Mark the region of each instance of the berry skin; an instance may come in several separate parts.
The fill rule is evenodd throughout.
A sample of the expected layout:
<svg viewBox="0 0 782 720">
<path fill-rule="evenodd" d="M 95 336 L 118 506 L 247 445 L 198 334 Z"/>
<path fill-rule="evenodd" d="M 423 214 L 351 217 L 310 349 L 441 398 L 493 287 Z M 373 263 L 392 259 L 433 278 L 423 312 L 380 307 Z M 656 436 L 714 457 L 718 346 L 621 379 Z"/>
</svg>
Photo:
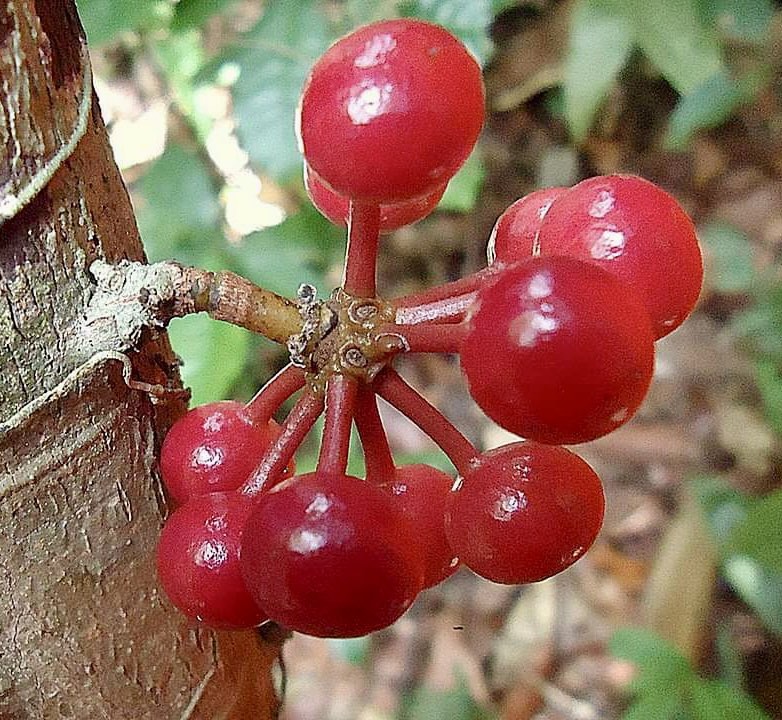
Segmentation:
<svg viewBox="0 0 782 720">
<path fill-rule="evenodd" d="M 485 453 L 477 459 L 473 468 L 464 476 L 461 487 L 449 497 L 446 527 L 450 544 L 464 565 L 483 577 L 498 583 L 513 584 L 536 582 L 561 572 L 581 557 L 592 544 L 601 527 L 604 513 L 604 496 L 600 480 L 591 468 L 579 457 L 563 448 L 530 442 L 517 442 Z"/>
<path fill-rule="evenodd" d="M 159 541 L 157 553 L 158 574 L 163 588 L 172 603 L 186 615 L 215 628 L 236 629 L 253 627 L 267 620 L 266 615 L 256 604 L 246 589 L 240 570 L 241 536 L 251 505 L 251 499 L 239 493 L 216 493 L 193 498 L 176 510 L 167 520 Z"/>
<path fill-rule="evenodd" d="M 470 312 L 469 328 L 461 347 L 461 363 L 473 397 L 488 416 L 507 430 L 526 438 L 552 444 L 579 443 L 602 436 L 629 420 L 642 401 L 652 378 L 654 352 L 652 331 L 648 315 L 640 298 L 630 287 L 599 267 L 566 257 L 534 258 L 505 268 L 491 284 L 481 289 Z"/>
<path fill-rule="evenodd" d="M 492 230 L 487 247 L 487 256 L 489 264 L 496 262 L 513 263 L 530 257 L 534 255 L 541 224 L 551 205 L 569 189 L 562 187 L 549 187 L 532 192 L 511 204 L 498 219 Z"/>
<path fill-rule="evenodd" d="M 659 339 L 677 328 L 692 310 L 698 298 L 702 282 L 702 259 L 693 223 L 673 197 L 652 183 L 636 176 L 612 175 L 595 177 L 582 181 L 556 200 L 545 216 L 538 237 L 541 255 L 566 255 L 598 264 L 634 287 L 643 297 L 653 321 L 655 337 Z"/>
<path fill-rule="evenodd" d="M 265 424 L 255 420 L 245 406 L 236 401 L 220 401 L 194 408 L 179 419 L 167 433 L 161 449 L 160 463 L 162 479 L 172 498 L 180 504 L 193 497 L 210 493 L 238 489 L 257 465 L 263 454 L 279 435 L 279 426 L 271 419 Z"/>
<path fill-rule="evenodd" d="M 350 199 L 387 204 L 431 194 L 453 176 L 471 152 L 484 121 L 484 92 L 480 67 L 462 44 L 443 28 L 419 20 L 397 19 L 375 23 L 361 28 L 337 41 L 315 64 L 304 86 L 297 118 L 297 128 L 305 161 L 335 192 Z"/>
<path fill-rule="evenodd" d="M 447 184 L 444 184 L 430 194 L 408 200 L 380 206 L 380 233 L 388 233 L 421 220 L 433 211 L 444 194 Z M 310 199 L 317 210 L 335 225 L 346 227 L 349 213 L 349 200 L 330 189 L 305 162 L 304 171 L 305 188 Z"/>
<path fill-rule="evenodd" d="M 242 551 L 242 567 L 248 590 L 273 620 L 292 630 L 320 637 L 356 637 L 386 627 L 402 615 L 423 587 L 423 559 L 410 527 L 396 508 L 392 498 L 376 486 L 350 476 L 316 473 L 295 477 L 256 498 L 256 503 L 245 528 Z"/>
<path fill-rule="evenodd" d="M 454 573 L 458 566 L 458 561 L 448 543 L 444 529 L 446 503 L 454 481 L 451 476 L 433 467 L 423 464 L 396 467 L 393 481 L 380 486 L 394 496 L 403 514 L 409 522 L 413 529 L 415 541 L 423 547 L 425 556 L 424 587 L 428 588 L 438 584 Z"/>
</svg>

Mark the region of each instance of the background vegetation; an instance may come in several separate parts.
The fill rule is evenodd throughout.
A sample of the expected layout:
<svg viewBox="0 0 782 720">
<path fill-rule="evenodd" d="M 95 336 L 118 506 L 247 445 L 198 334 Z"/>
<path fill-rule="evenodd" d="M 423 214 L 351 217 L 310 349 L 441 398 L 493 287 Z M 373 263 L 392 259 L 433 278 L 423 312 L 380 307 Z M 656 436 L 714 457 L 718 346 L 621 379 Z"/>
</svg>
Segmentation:
<svg viewBox="0 0 782 720">
<path fill-rule="evenodd" d="M 334 39 L 358 24 L 402 14 L 441 23 L 460 36 L 486 68 L 490 116 L 480 146 L 453 182 L 434 216 L 385 240 L 381 285 L 388 296 L 458 276 L 480 267 L 490 226 L 510 201 L 540 186 L 574 183 L 591 173 L 640 173 L 672 191 L 696 219 L 707 263 L 707 280 L 698 314 L 661 345 L 654 389 L 638 418 L 611 437 L 579 448 L 606 480 L 610 511 L 603 537 L 589 556 L 561 579 L 525 590 L 494 587 L 463 573 L 425 598 L 394 628 L 373 638 L 329 643 L 296 637 L 288 646 L 288 718 L 566 718 L 685 719 L 782 717 L 782 491 L 779 478 L 782 428 L 782 287 L 779 282 L 782 235 L 782 9 L 770 0 L 582 0 L 567 2 L 491 0 L 388 0 L 377 2 L 306 0 L 79 0 L 79 7 L 92 47 L 101 103 L 117 158 L 129 184 L 149 257 L 237 271 L 259 284 L 291 297 L 301 281 L 314 284 L 324 296 L 339 282 L 345 235 L 314 212 L 303 190 L 293 119 L 300 87 L 312 62 Z M 235 328 L 198 316 L 174 322 L 170 333 L 195 404 L 226 397 L 248 398 L 285 359 L 278 348 Z M 503 440 L 467 399 L 453 358 L 437 358 L 403 366 L 406 374 L 477 440 L 488 446 Z M 387 421 L 398 454 L 444 464 L 427 443 L 389 412 Z"/>
</svg>

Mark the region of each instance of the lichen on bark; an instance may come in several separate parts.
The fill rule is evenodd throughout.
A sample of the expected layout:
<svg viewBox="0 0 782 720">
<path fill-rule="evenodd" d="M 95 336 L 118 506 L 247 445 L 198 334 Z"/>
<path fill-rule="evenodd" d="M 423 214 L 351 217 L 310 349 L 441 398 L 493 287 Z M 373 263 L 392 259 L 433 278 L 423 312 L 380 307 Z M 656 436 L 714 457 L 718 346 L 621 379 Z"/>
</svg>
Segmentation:
<svg viewBox="0 0 782 720">
<path fill-rule="evenodd" d="M 94 261 L 144 260 L 127 193 L 112 159 L 97 103 L 93 101 L 84 137 L 47 184 L 23 209 L 0 225 L 0 521 L 2 586 L 0 593 L 0 718 L 7 720 L 80 717 L 121 719 L 202 718 L 273 718 L 277 704 L 270 673 L 280 644 L 262 641 L 256 633 L 214 633 L 188 624 L 159 593 L 154 570 L 154 547 L 166 505 L 157 480 L 155 455 L 160 433 L 183 408 L 180 392 L 163 393 L 156 404 L 127 379 L 124 358 L 83 342 L 83 317 L 95 285 L 88 266 Z M 0 199 L 16 196 L 68 141 L 78 120 L 85 74 L 82 62 L 83 33 L 72 0 L 11 0 L 0 4 Z M 176 390 L 179 386 L 175 359 L 164 335 L 148 329 L 128 355 L 135 381 Z"/>
</svg>

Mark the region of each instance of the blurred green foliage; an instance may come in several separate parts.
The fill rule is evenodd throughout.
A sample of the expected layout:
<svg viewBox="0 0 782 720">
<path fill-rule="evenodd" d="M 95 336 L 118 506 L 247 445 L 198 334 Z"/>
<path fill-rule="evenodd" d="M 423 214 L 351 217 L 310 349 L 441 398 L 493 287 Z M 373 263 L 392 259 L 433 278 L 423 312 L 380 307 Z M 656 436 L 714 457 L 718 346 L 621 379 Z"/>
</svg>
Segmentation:
<svg viewBox="0 0 782 720">
<path fill-rule="evenodd" d="M 768 716 L 736 682 L 737 678 L 732 676 L 732 682 L 722 679 L 708 679 L 698 675 L 688 660 L 675 648 L 653 633 L 642 629 L 625 629 L 616 632 L 610 643 L 610 649 L 613 655 L 631 662 L 636 666 L 637 674 L 631 686 L 632 701 L 621 720 L 770 720 Z"/>
<path fill-rule="evenodd" d="M 760 498 L 753 498 L 740 493 L 718 478 L 702 478 L 694 482 L 694 490 L 706 517 L 719 553 L 721 573 L 739 595 L 755 612 L 768 629 L 782 637 L 782 524 L 779 520 L 782 515 L 782 489 Z"/>
<path fill-rule="evenodd" d="M 676 90 L 680 98 L 670 120 L 666 142 L 668 150 L 682 150 L 696 131 L 723 123 L 740 105 L 749 102 L 769 78 L 769 31 L 775 10 L 773 0 L 657 0 L 651 3 L 640 0 L 577 0 L 571 18 L 569 49 L 564 72 L 565 114 L 573 136 L 578 141 L 584 140 L 618 75 L 635 59 L 642 58 Z M 745 50 L 740 71 L 737 63 L 732 63 L 730 50 L 738 44 Z M 751 48 L 749 68 L 746 61 L 747 48 Z"/>
</svg>

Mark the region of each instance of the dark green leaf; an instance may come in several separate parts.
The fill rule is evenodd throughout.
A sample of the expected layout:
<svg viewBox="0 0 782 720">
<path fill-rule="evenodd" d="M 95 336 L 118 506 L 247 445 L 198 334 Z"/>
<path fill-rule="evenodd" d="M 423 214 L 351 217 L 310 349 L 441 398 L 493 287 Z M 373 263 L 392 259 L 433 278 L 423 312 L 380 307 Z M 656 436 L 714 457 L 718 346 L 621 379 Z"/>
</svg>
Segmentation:
<svg viewBox="0 0 782 720">
<path fill-rule="evenodd" d="M 700 0 L 701 11 L 706 18 L 728 37 L 742 41 L 760 43 L 767 38 L 774 12 L 774 5 L 773 0 Z"/>
<path fill-rule="evenodd" d="M 691 486 L 705 515 L 712 533 L 718 545 L 724 548 L 733 529 L 744 520 L 751 502 L 747 496 L 737 491 L 723 480 L 712 478 L 700 478 L 692 481 Z"/>
<path fill-rule="evenodd" d="M 178 31 L 200 26 L 212 16 L 224 10 L 226 6 L 235 0 L 179 0 L 175 6 L 174 13 L 171 23 L 171 29 Z"/>
<path fill-rule="evenodd" d="M 167 0 L 137 0 L 118 2 L 114 0 L 77 0 L 77 7 L 89 41 L 93 47 L 116 40 L 120 34 L 131 31 L 152 29 L 164 26 L 171 16 L 171 3 Z"/>
<path fill-rule="evenodd" d="M 782 635 L 782 575 L 770 573 L 749 557 L 734 555 L 726 559 L 723 565 L 723 573 L 726 578 L 745 602 L 753 608 L 766 627 L 777 634 Z"/>
<path fill-rule="evenodd" d="M 612 654 L 635 664 L 638 668 L 638 677 L 633 687 L 640 693 L 657 692 L 667 687 L 670 693 L 683 688 L 695 677 L 693 669 L 687 659 L 674 647 L 655 634 L 645 629 L 636 628 L 619 630 L 612 636 L 609 647 Z"/>
<path fill-rule="evenodd" d="M 738 316 L 733 323 L 735 331 L 744 338 L 754 352 L 763 357 L 775 360 L 782 365 L 782 333 L 778 332 L 782 324 L 782 284 L 774 279 L 761 279 L 752 290 L 756 300 L 754 307 Z"/>
<path fill-rule="evenodd" d="M 706 80 L 689 93 L 681 97 L 670 118 L 668 131 L 665 142 L 668 149 L 683 150 L 695 132 L 701 129 L 717 127 L 728 119 L 740 105 L 746 102 L 749 96 L 747 87 L 735 81 L 722 71 Z"/>
<path fill-rule="evenodd" d="M 297 145 L 294 127 L 297 103 L 304 81 L 312 65 L 344 28 L 333 25 L 324 9 L 324 4 L 313 0 L 303 0 L 295 3 L 284 0 L 273 0 L 267 6 L 259 22 L 241 41 L 239 48 L 229 54 L 230 60 L 238 66 L 240 73 L 233 89 L 235 115 L 238 123 L 237 131 L 243 146 L 254 162 L 279 181 L 288 182 L 300 176 L 302 160 Z"/>
<path fill-rule="evenodd" d="M 656 0 L 650 3 L 645 0 L 625 0 L 623 4 L 632 9 L 632 17 L 636 33 L 636 39 L 644 53 L 667 80 L 678 92 L 685 95 L 693 92 L 707 80 L 725 71 L 721 49 L 715 33 L 703 21 L 696 0 Z"/>
<path fill-rule="evenodd" d="M 759 358 L 755 364 L 755 380 L 763 402 L 766 417 L 777 434 L 782 436 L 782 375 L 776 362 L 766 358 Z"/>
<path fill-rule="evenodd" d="M 743 522 L 736 526 L 730 536 L 729 543 L 732 553 L 739 555 L 747 555 L 770 572 L 782 575 L 782 490 L 778 490 L 754 502 L 749 509 Z"/>
<path fill-rule="evenodd" d="M 177 145 L 169 145 L 164 153 L 152 166 L 137 185 L 134 197 L 139 228 L 151 261 L 173 258 L 186 263 L 203 265 L 208 257 L 213 264 L 223 244 L 219 229 L 220 209 L 214 186 L 205 165 L 198 156 Z"/>
<path fill-rule="evenodd" d="M 470 693 L 469 688 L 463 679 L 453 689 L 444 691 L 433 690 L 426 687 L 419 687 L 415 689 L 407 701 L 405 711 L 403 715 L 404 720 L 480 720 L 487 717 L 485 710 L 477 703 Z"/>
<path fill-rule="evenodd" d="M 485 170 L 480 152 L 477 148 L 471 154 L 463 166 L 451 180 L 438 206 L 442 209 L 458 212 L 469 212 L 475 207 L 482 187 L 485 175 Z"/>
<path fill-rule="evenodd" d="M 691 705 L 694 720 L 771 720 L 754 701 L 742 691 L 731 687 L 720 681 L 714 680 L 701 680 L 693 685 L 691 689 Z"/>
<path fill-rule="evenodd" d="M 403 15 L 414 17 L 441 25 L 458 37 L 474 54 L 481 64 L 485 63 L 492 50 L 492 45 L 489 35 L 489 29 L 494 16 L 494 10 L 491 0 L 411 0 L 402 3 L 400 10 Z"/>
<path fill-rule="evenodd" d="M 566 117 L 573 137 L 577 140 L 583 140 L 591 126 L 595 115 L 627 59 L 634 42 L 634 31 L 631 19 L 619 12 L 620 0 L 578 0 L 572 11 L 570 23 L 569 45 L 564 74 L 564 96 Z"/>
<path fill-rule="evenodd" d="M 723 621 L 717 628 L 715 640 L 716 651 L 720 669 L 720 677 L 727 686 L 739 690 L 743 689 L 745 682 L 742 655 L 733 639 L 728 621 Z"/>
<path fill-rule="evenodd" d="M 639 696 L 622 716 L 620 720 L 682 720 L 689 717 L 684 712 L 681 696 L 676 692 L 667 692 L 663 691 Z"/>
<path fill-rule="evenodd" d="M 715 290 L 726 293 L 733 293 L 747 291 L 751 289 L 756 280 L 752 248 L 751 244 L 746 235 L 733 227 L 723 223 L 711 223 L 699 228 L 699 237 L 709 251 L 714 262 L 714 271 L 712 277 L 712 284 Z M 683 102 L 689 98 L 683 98 Z"/>
<path fill-rule="evenodd" d="M 331 267 L 340 263 L 344 254 L 345 242 L 345 231 L 332 225 L 310 206 L 306 205 L 301 211 L 291 216 L 282 223 L 247 236 L 236 246 L 229 249 L 236 270 L 257 284 L 287 296 L 294 296 L 300 283 L 305 282 L 315 285 L 318 289 L 321 297 L 327 296 L 332 287 L 326 287 L 325 274 Z"/>
<path fill-rule="evenodd" d="M 244 370 L 250 338 L 249 331 L 213 319 L 202 313 L 174 320 L 168 329 L 173 348 L 183 362 L 181 370 L 183 383 L 192 389 L 191 405 L 198 405 L 226 398 L 235 383 Z"/>
</svg>

